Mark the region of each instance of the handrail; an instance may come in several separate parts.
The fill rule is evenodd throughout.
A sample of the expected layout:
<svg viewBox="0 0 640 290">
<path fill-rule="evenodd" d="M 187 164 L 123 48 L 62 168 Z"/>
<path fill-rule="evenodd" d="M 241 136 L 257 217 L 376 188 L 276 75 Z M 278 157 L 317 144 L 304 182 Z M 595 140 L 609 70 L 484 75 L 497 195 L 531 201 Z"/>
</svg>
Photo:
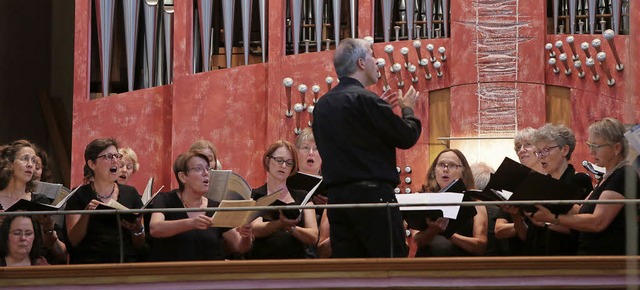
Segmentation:
<svg viewBox="0 0 640 290">
<path fill-rule="evenodd" d="M 445 203 L 409 203 L 405 204 L 393 203 L 369 203 L 347 204 L 306 205 L 289 205 L 267 206 L 241 207 L 227 207 L 221 208 L 217 207 L 197 208 L 159 208 L 129 209 L 125 210 L 115 209 L 93 210 L 66 210 L 34 211 L 0 212 L 0 216 L 25 215 L 45 215 L 78 214 L 126 214 L 162 212 L 176 212 L 229 211 L 251 211 L 274 210 L 301 209 L 364 208 L 373 208 L 435 206 L 466 206 L 489 205 L 514 205 L 519 206 L 552 204 L 550 205 L 571 204 L 640 204 L 640 199 L 622 199 L 620 200 L 543 200 L 521 201 L 469 201 Z"/>
</svg>

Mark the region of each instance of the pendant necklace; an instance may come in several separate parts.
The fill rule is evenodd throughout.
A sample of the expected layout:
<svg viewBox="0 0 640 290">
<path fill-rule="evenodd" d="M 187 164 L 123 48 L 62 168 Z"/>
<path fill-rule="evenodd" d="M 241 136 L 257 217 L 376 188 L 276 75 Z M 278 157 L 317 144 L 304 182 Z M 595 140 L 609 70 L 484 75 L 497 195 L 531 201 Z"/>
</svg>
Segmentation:
<svg viewBox="0 0 640 290">
<path fill-rule="evenodd" d="M 114 184 L 111 191 L 109 195 L 105 196 L 102 196 L 98 194 L 95 188 L 95 186 L 93 182 L 91 183 L 91 187 L 93 191 L 99 199 L 103 200 L 108 199 L 112 197 L 115 191 L 116 184 L 114 182 Z"/>
</svg>

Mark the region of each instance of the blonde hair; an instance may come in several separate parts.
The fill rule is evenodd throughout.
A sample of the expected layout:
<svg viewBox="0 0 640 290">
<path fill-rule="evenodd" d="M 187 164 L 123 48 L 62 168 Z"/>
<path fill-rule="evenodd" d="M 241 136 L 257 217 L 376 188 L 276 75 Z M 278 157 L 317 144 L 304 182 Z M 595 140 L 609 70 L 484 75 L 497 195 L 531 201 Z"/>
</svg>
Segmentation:
<svg viewBox="0 0 640 290">
<path fill-rule="evenodd" d="M 138 171 L 140 166 L 138 160 L 138 158 L 134 150 L 128 147 L 124 147 L 126 148 L 119 148 L 119 153 L 123 155 L 123 159 L 127 158 L 131 160 L 133 163 L 133 171 L 134 173 Z"/>
</svg>

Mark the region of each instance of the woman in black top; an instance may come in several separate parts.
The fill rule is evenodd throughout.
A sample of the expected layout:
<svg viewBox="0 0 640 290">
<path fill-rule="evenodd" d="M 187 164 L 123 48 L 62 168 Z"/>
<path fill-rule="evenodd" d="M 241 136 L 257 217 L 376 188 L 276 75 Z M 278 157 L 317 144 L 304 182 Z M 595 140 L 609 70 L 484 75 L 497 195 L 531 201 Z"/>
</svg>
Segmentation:
<svg viewBox="0 0 640 290">
<path fill-rule="evenodd" d="M 150 226 L 150 234 L 154 239 L 150 260 L 156 261 L 223 260 L 227 253 L 245 253 L 251 248 L 252 238 L 252 229 L 250 224 L 234 229 L 211 227 L 211 218 L 214 212 L 205 212 L 205 208 L 217 207 L 218 203 L 205 197 L 209 187 L 209 161 L 207 157 L 199 153 L 190 151 L 179 155 L 173 165 L 173 169 L 179 188 L 159 195 L 153 201 L 152 208 L 202 208 L 202 211 L 192 212 L 154 212 L 151 217 Z"/>
<path fill-rule="evenodd" d="M 577 173 L 569 161 L 575 148 L 576 140 L 572 131 L 564 125 L 557 125 L 547 124 L 538 129 L 534 135 L 533 141 L 538 149 L 535 153 L 540 160 L 543 170 L 550 176 L 563 182 L 579 189 L 581 194 L 581 198 L 585 198 L 593 188 L 591 178 L 587 175 L 583 173 Z M 577 233 L 569 231 L 566 227 L 550 224 L 540 223 L 530 219 L 525 219 L 527 227 L 524 236 L 524 254 L 529 255 L 575 255 L 577 247 Z"/>
<path fill-rule="evenodd" d="M 623 204 L 585 204 L 583 205 L 575 205 L 569 213 L 565 214 L 555 215 L 543 206 L 538 206 L 539 210 L 534 216 L 533 220 L 566 227 L 579 232 L 578 255 L 625 255 L 626 236 Z M 627 165 L 626 157 L 628 153 L 628 144 L 624 137 L 625 127 L 617 120 L 613 118 L 605 118 L 592 124 L 589 128 L 589 135 L 587 144 L 596 165 L 606 168 L 606 174 L 593 191 L 588 195 L 587 200 L 620 200 L 625 199 L 625 194 L 632 196 L 638 196 L 638 187 L 636 187 L 637 193 L 625 192 L 625 171 L 634 169 Z M 637 174 L 630 174 L 638 185 L 640 180 Z"/>
<path fill-rule="evenodd" d="M 45 195 L 32 193 L 36 187 L 33 178 L 36 170 L 37 162 L 36 146 L 26 140 L 18 140 L 0 147 L 0 211 L 7 209 L 21 199 L 29 200 L 40 203 L 49 204 L 50 200 Z M 33 218 L 38 224 L 39 236 L 41 236 L 43 241 L 39 250 L 52 264 L 67 264 L 67 249 L 64 243 L 58 239 L 58 234 L 54 228 L 54 222 L 51 216 L 41 215 L 34 215 Z M 1 216 L 0 222 L 5 217 Z"/>
<path fill-rule="evenodd" d="M 66 216 L 67 237 L 71 245 L 70 254 L 70 263 L 104 263 L 133 262 L 139 259 L 137 251 L 145 246 L 145 235 L 143 225 L 140 217 L 131 223 L 124 219 L 118 220 L 118 215 L 101 215 L 71 214 Z M 89 173 L 92 181 L 80 187 L 67 203 L 66 210 L 94 210 L 101 204 L 106 204 L 111 201 L 116 201 L 129 209 L 137 209 L 142 207 L 140 196 L 135 188 L 130 186 L 117 184 L 118 163 L 123 156 L 118 153 L 117 140 L 110 138 L 92 140 L 85 149 L 85 171 Z"/>
<path fill-rule="evenodd" d="M 276 211 L 270 211 L 257 218 L 253 223 L 256 237 L 253 248 L 249 256 L 252 259 L 272 259 L 301 258 L 305 257 L 304 245 L 315 245 L 318 238 L 318 230 L 314 209 L 305 209 L 299 216 L 295 217 L 299 212 L 298 210 Z M 263 165 L 267 173 L 267 183 L 261 187 L 253 190 L 252 198 L 256 199 L 281 190 L 278 203 L 300 205 L 306 195 L 306 191 L 299 191 L 289 190 L 286 185 L 286 179 L 297 171 L 298 165 L 298 160 L 295 148 L 290 142 L 280 140 L 270 145 L 263 157 Z M 306 204 L 313 205 L 313 201 Z"/>
<path fill-rule="evenodd" d="M 447 231 L 448 224 L 457 221 L 440 218 L 434 221 L 427 219 L 428 227 L 424 230 L 413 232 L 413 237 L 417 247 L 416 257 L 439 256 L 460 256 L 483 255 L 487 245 L 487 234 L 488 218 L 486 208 L 480 205 L 475 207 L 477 213 L 474 217 L 458 227 L 455 232 Z M 438 192 L 460 178 L 469 189 L 475 187 L 472 171 L 464 155 L 458 149 L 446 149 L 440 152 L 429 168 L 426 181 L 422 188 L 423 192 Z"/>
</svg>

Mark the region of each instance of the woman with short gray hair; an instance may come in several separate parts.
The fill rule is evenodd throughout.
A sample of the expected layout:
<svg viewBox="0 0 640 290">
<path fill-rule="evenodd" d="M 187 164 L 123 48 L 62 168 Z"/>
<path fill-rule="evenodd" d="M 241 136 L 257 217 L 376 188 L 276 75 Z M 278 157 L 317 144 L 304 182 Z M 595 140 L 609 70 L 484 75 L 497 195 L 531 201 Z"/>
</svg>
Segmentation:
<svg viewBox="0 0 640 290">
<path fill-rule="evenodd" d="M 626 235 L 624 210 L 624 204 L 584 204 L 575 206 L 566 214 L 555 215 L 543 206 L 537 206 L 540 210 L 531 218 L 538 223 L 547 223 L 557 226 L 564 226 L 579 233 L 578 254 L 583 255 L 624 255 L 626 251 L 625 239 Z M 627 176 L 631 177 L 636 184 L 640 183 L 640 179 L 637 174 L 626 175 L 626 171 L 633 171 L 626 159 L 628 152 L 628 144 L 623 135 L 625 130 L 621 122 L 613 118 L 604 118 L 603 120 L 597 121 L 589 127 L 587 145 L 596 165 L 606 168 L 606 173 L 593 191 L 588 195 L 587 200 L 625 200 L 625 195 L 632 196 L 638 196 L 640 190 L 636 186 L 636 192 L 627 192 L 625 186 Z"/>
</svg>

